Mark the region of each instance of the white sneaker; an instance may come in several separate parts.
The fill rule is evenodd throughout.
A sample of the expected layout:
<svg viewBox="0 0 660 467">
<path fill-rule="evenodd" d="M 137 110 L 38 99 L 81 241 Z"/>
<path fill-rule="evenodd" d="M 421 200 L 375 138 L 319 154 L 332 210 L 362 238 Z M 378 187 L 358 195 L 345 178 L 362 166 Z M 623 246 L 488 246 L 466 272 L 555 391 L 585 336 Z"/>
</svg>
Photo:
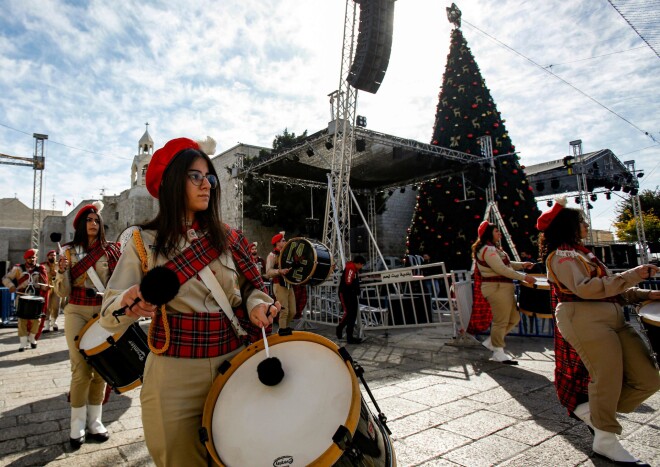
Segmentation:
<svg viewBox="0 0 660 467">
<path fill-rule="evenodd" d="M 492 344 L 491 342 L 491 338 L 490 336 L 482 342 L 480 343 L 489 350 L 492 351 L 496 350 L 495 349 Z"/>
<path fill-rule="evenodd" d="M 621 445 L 615 433 L 608 432 L 594 428 L 595 436 L 594 434 L 593 449 L 594 453 L 604 457 L 616 463 L 635 463 L 639 461 Z"/>
<path fill-rule="evenodd" d="M 519 363 L 509 355 L 504 352 L 503 348 L 499 347 L 494 347 L 492 357 L 491 355 L 491 360 L 506 364 L 515 365 Z"/>
</svg>

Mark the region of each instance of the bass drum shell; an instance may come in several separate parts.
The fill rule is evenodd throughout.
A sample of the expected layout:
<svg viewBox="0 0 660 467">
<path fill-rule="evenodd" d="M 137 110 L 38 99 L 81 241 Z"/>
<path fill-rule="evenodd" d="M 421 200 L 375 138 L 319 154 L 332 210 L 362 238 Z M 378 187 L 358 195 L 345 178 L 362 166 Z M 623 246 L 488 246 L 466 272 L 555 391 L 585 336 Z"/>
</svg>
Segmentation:
<svg viewBox="0 0 660 467">
<path fill-rule="evenodd" d="M 279 359 L 284 371 L 284 379 L 276 386 L 266 386 L 259 381 L 256 368 L 266 357 L 263 340 L 251 345 L 235 356 L 213 384 L 206 401 L 203 416 L 203 429 L 206 433 L 205 446 L 215 461 L 222 466 L 301 466 L 306 465 L 395 466 L 396 462 L 389 436 L 361 398 L 358 382 L 351 364 L 342 357 L 336 344 L 321 336 L 306 332 L 295 332 L 288 336 L 273 335 L 268 338 L 270 355 Z M 353 438 L 352 448 L 357 454 L 357 458 L 333 442 L 333 436 L 343 425 Z"/>
<path fill-rule="evenodd" d="M 333 260 L 328 248 L 324 244 L 308 239 L 301 237 L 297 237 L 289 240 L 285 245 L 280 254 L 279 261 L 279 269 L 291 269 L 284 277 L 286 282 L 293 285 L 300 285 L 304 284 L 317 285 L 326 281 L 330 276 L 334 269 L 334 265 Z"/>
<path fill-rule="evenodd" d="M 146 335 L 136 322 L 130 325 L 124 332 L 112 333 L 101 327 L 98 314 L 82 328 L 80 335 L 75 337 L 76 346 L 87 362 L 117 393 L 123 393 L 140 386 L 142 381 L 146 359 L 150 351 L 148 345 Z"/>
<path fill-rule="evenodd" d="M 42 315 L 45 299 L 39 296 L 19 296 L 16 312 L 16 317 L 23 319 L 39 319 Z"/>
<path fill-rule="evenodd" d="M 518 301 L 520 310 L 531 314 L 544 315 L 553 315 L 552 309 L 550 285 L 546 276 L 533 274 L 537 282 L 533 285 L 520 280 L 520 285 Z"/>
<path fill-rule="evenodd" d="M 652 349 L 658 355 L 660 355 L 660 301 L 648 301 L 641 305 L 638 313 L 641 319 L 642 324 L 645 330 Z"/>
</svg>

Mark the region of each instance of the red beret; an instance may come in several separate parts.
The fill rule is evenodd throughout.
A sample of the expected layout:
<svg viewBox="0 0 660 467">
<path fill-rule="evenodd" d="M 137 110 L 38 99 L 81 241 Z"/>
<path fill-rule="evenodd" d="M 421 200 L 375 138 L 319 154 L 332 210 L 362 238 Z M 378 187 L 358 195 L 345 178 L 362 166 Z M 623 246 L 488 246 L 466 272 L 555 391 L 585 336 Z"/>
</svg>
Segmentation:
<svg viewBox="0 0 660 467">
<path fill-rule="evenodd" d="M 478 236 L 481 237 L 485 232 L 488 226 L 491 225 L 488 221 L 484 221 L 479 225 L 478 230 Z"/>
<path fill-rule="evenodd" d="M 279 232 L 279 233 L 273 236 L 271 240 L 271 244 L 274 245 L 275 245 L 281 240 L 284 238 L 284 232 Z"/>
<path fill-rule="evenodd" d="M 27 259 L 33 256 L 37 256 L 38 252 L 38 250 L 36 249 L 30 249 L 26 250 L 23 256 L 23 259 Z"/>
<path fill-rule="evenodd" d="M 52 253 L 56 253 L 56 250 L 51 250 L 47 252 L 47 256 L 51 254 Z"/>
<path fill-rule="evenodd" d="M 536 225 L 537 229 L 542 232 L 546 230 L 550 226 L 552 222 L 559 212 L 563 210 L 567 203 L 567 200 L 565 196 L 563 196 L 555 199 L 555 203 L 551 209 L 541 214 L 538 219 Z"/>
<path fill-rule="evenodd" d="M 186 149 L 200 149 L 199 145 L 197 142 L 187 138 L 177 138 L 169 141 L 161 148 L 155 151 L 148 165 L 146 176 L 146 185 L 149 192 L 154 198 L 159 199 L 159 189 L 164 172 L 169 164 L 178 153 Z"/>
<path fill-rule="evenodd" d="M 80 208 L 74 219 L 73 223 L 74 229 L 78 225 L 78 221 L 83 215 L 87 215 L 88 213 L 92 213 L 99 214 L 103 208 L 103 204 L 100 200 L 93 203 L 86 205 Z"/>
</svg>

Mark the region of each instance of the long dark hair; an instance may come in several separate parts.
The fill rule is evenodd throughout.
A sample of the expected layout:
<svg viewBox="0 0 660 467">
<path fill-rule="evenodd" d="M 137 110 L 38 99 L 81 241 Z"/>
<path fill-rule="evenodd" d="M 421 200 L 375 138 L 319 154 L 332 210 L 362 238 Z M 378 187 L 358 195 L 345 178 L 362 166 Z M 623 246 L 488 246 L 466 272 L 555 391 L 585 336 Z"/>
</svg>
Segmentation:
<svg viewBox="0 0 660 467">
<path fill-rule="evenodd" d="M 473 259 L 476 259 L 476 255 L 483 246 L 489 242 L 493 242 L 493 233 L 497 225 L 489 223 L 484 232 L 475 242 L 471 247 L 472 255 Z"/>
<path fill-rule="evenodd" d="M 555 216 L 550 225 L 539 237 L 539 255 L 544 262 L 550 253 L 563 245 L 578 245 L 582 243 L 581 232 L 581 224 L 583 220 L 583 214 L 581 210 L 570 208 L 564 208 Z"/>
<path fill-rule="evenodd" d="M 99 219 L 99 230 L 97 236 L 97 240 L 99 240 L 101 245 L 105 245 L 106 243 L 104 224 L 101 214 L 89 208 L 87 211 L 82 213 L 79 217 L 78 222 L 75 226 L 74 239 L 67 244 L 75 246 L 80 245 L 87 251 L 90 246 L 87 231 L 87 216 L 91 213 L 96 214 Z"/>
<path fill-rule="evenodd" d="M 155 218 L 142 226 L 143 229 L 156 231 L 156 235 L 154 248 L 156 253 L 168 256 L 177 248 L 181 236 L 185 234 L 184 230 L 186 209 L 186 185 L 188 181 L 187 173 L 196 160 L 202 159 L 207 162 L 210 174 L 217 176 L 215 169 L 209 157 L 202 151 L 190 148 L 176 154 L 164 172 L 159 193 L 159 212 Z M 221 191 L 219 186 L 210 191 L 209 207 L 204 211 L 197 212 L 195 216 L 201 230 L 205 231 L 212 244 L 222 252 L 227 246 L 226 228 L 222 222 L 220 213 L 221 199 Z"/>
</svg>

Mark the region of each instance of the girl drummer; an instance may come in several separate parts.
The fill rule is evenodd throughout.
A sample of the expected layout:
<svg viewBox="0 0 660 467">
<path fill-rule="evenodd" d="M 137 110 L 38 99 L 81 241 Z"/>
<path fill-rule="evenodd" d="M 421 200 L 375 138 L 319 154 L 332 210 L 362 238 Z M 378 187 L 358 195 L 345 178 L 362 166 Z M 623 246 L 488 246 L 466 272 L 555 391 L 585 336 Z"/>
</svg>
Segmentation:
<svg viewBox="0 0 660 467">
<path fill-rule="evenodd" d="M 647 465 L 638 460 L 621 445 L 616 435 L 623 429 L 616 419 L 616 412 L 630 413 L 660 388 L 660 375 L 652 363 L 643 340 L 625 319 L 622 304 L 660 299 L 660 291 L 641 290 L 633 286 L 659 272 L 656 266 L 647 264 L 616 274 L 611 273 L 601 261 L 581 243 L 589 232 L 582 211 L 565 207 L 566 197 L 558 198 L 552 209 L 542 214 L 537 221 L 537 229 L 542 232 L 540 239 L 540 253 L 545 260 L 553 294 L 557 297 L 556 321 L 563 338 L 575 349 L 589 372 L 588 401 L 579 404 L 573 412 L 594 430 L 593 452 L 614 462 L 635 465 Z"/>
<path fill-rule="evenodd" d="M 109 433 L 101 421 L 103 400 L 106 384 L 102 377 L 88 365 L 76 347 L 76 337 L 87 323 L 100 312 L 103 292 L 106 284 L 116 265 L 120 254 L 118 246 L 114 243 L 106 242 L 103 221 L 100 214 L 103 206 L 102 202 L 98 201 L 82 207 L 74 218 L 75 231 L 73 241 L 63 246 L 63 253 L 60 258 L 54 284 L 54 291 L 60 297 L 69 297 L 68 303 L 64 309 L 65 321 L 65 331 L 71 364 L 72 376 L 70 390 L 71 415 L 70 444 L 76 450 L 88 439 L 103 442 L 109 439 Z"/>
<path fill-rule="evenodd" d="M 520 317 L 516 304 L 513 280 L 521 280 L 533 285 L 536 280 L 533 276 L 518 271 L 534 267 L 532 262 L 513 262 L 509 260 L 508 256 L 500 246 L 501 234 L 496 225 L 484 220 L 478 227 L 478 238 L 472 247 L 472 254 L 475 261 L 475 274 L 480 275 L 481 285 L 481 292 L 491 306 L 493 317 L 490 335 L 482 344 L 493 352 L 491 359 L 506 364 L 518 364 L 510 355 L 504 352 L 504 337 L 518 324 Z"/>
<path fill-rule="evenodd" d="M 146 183 L 149 193 L 159 200 L 159 211 L 155 219 L 132 232 L 134 236 L 126 242 L 121 260 L 104 296 L 101 325 L 114 333 L 141 317 L 153 318 L 149 332 L 150 353 L 147 359 L 141 394 L 142 418 L 147 447 L 157 466 L 207 465 L 207 453 L 197 434 L 202 422 L 204 403 L 220 364 L 236 355 L 242 348 L 247 339 L 237 337 L 240 330 L 232 325 L 219 303 L 225 301 L 231 307 L 250 340 L 255 342 L 261 335 L 261 327 L 270 326 L 280 307 L 267 294 L 260 274 L 250 255 L 249 244 L 241 233 L 222 223 L 220 217 L 220 192 L 217 175 L 208 155 L 215 151 L 215 142 L 208 138 L 209 148 L 187 138 L 179 138 L 170 141 L 154 153 L 146 174 Z M 159 308 L 144 300 L 139 285 L 146 272 L 158 265 L 167 267 L 176 272 L 180 285 L 178 296 Z M 127 307 L 126 315 L 119 316 L 118 309 Z"/>
</svg>

